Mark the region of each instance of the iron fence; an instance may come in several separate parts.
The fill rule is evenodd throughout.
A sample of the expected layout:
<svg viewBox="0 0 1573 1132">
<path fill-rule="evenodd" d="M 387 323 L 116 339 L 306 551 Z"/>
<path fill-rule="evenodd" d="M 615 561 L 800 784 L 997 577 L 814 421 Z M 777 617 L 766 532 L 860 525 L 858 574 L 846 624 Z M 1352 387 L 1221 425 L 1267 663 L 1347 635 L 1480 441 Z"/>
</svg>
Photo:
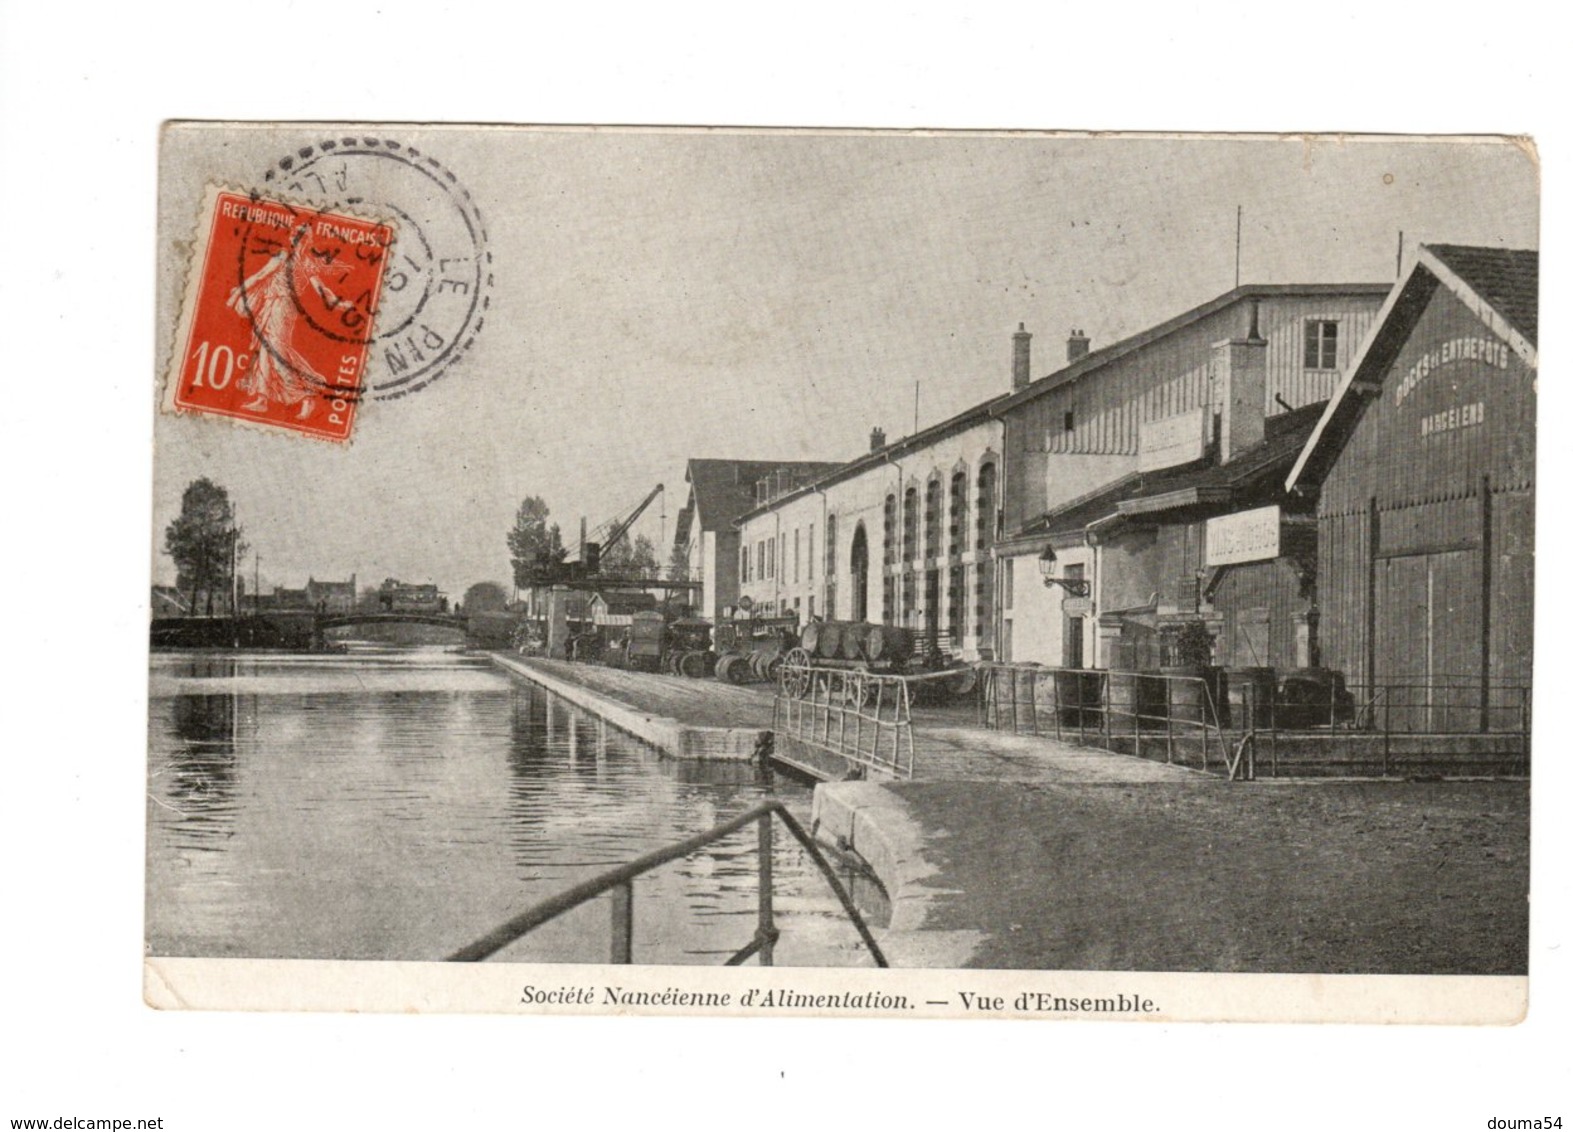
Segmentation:
<svg viewBox="0 0 1573 1132">
<path fill-rule="evenodd" d="M 1208 677 L 989 663 L 980 666 L 979 717 L 984 726 L 1102 747 L 1227 773 L 1230 778 L 1255 778 L 1257 774 L 1518 775 L 1529 771 L 1531 700 L 1529 686 L 1475 681 L 1346 685 L 1327 672 L 1289 672 L 1280 682 L 1271 670 L 1214 670 Z"/>
<path fill-rule="evenodd" d="M 1232 763 L 1215 687 L 1203 677 L 984 662 L 979 665 L 979 718 L 985 727 L 1059 739 L 1145 757 L 1161 757 L 1167 762 L 1198 763 L 1204 771 Z"/>
</svg>

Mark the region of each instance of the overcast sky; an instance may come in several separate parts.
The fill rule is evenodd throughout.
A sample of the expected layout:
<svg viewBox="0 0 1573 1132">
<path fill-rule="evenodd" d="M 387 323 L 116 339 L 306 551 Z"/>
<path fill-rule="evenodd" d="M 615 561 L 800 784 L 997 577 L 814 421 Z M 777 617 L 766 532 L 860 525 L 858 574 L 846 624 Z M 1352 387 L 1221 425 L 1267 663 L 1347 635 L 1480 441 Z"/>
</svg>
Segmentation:
<svg viewBox="0 0 1573 1132">
<path fill-rule="evenodd" d="M 381 132 L 436 155 L 468 188 L 487 222 L 495 279 L 490 316 L 472 351 L 419 394 L 365 405 L 349 447 L 239 430 L 217 419 L 157 417 L 154 497 L 154 580 L 173 581 L 173 564 L 157 550 L 187 481 L 206 474 L 230 490 L 267 586 L 349 576 L 434 581 L 456 596 L 477 580 L 509 581 L 505 535 L 521 497 L 541 494 L 571 539 L 583 514 L 593 527 L 631 508 L 656 482 L 664 482 L 667 539 L 684 498 L 683 464 L 690 456 L 845 460 L 864 450 L 871 426 L 908 434 L 920 381 L 919 422 L 927 426 L 1009 386 L 1011 333 L 1021 321 L 1034 333 L 1034 376 L 1057 369 L 1070 328 L 1083 328 L 1097 349 L 1209 299 L 1234 285 L 1236 206 L 1243 206 L 1243 282 L 1374 282 L 1392 280 L 1400 230 L 1409 250 L 1422 241 L 1537 247 L 1537 166 L 1514 144 L 1349 139 L 1183 140 L 833 134 L 726 134 L 385 127 Z M 235 130 L 207 127 L 170 131 L 162 152 L 159 347 L 167 352 L 203 184 L 256 185 L 274 159 L 334 132 L 311 128 Z M 636 530 L 658 539 L 662 504 L 654 505 Z"/>
</svg>

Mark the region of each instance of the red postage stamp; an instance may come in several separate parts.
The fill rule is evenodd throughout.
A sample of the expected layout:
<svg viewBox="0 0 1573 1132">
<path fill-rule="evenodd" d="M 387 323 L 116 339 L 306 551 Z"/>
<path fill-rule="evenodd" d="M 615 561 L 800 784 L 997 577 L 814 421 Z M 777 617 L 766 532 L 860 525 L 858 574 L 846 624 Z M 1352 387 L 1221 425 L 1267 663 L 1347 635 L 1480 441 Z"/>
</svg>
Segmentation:
<svg viewBox="0 0 1573 1132">
<path fill-rule="evenodd" d="M 207 196 L 167 381 L 166 404 L 173 411 L 212 414 L 341 442 L 349 440 L 364 385 L 364 371 L 394 230 L 390 224 L 236 192 L 213 190 Z"/>
</svg>

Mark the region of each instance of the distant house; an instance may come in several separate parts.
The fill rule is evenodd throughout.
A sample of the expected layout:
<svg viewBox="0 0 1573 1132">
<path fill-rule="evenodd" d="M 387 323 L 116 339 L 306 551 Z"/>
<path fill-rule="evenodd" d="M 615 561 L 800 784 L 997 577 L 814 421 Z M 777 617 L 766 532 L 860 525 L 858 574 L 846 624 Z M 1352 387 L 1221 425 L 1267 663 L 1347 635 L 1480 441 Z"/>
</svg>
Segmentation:
<svg viewBox="0 0 1573 1132">
<path fill-rule="evenodd" d="M 740 534 L 734 522 L 769 497 L 800 487 L 841 467 L 838 463 L 814 461 L 770 461 L 690 458 L 685 476 L 690 488 L 688 499 L 678 516 L 676 545 L 687 555 L 688 579 L 702 584 L 696 613 L 714 621 L 726 607 L 735 605 L 740 595 Z"/>
<path fill-rule="evenodd" d="M 308 580 L 306 591 L 307 600 L 311 608 L 317 611 L 327 613 L 349 613 L 354 610 L 356 602 L 356 578 L 353 573 L 347 582 L 318 581 L 313 578 Z"/>
<path fill-rule="evenodd" d="M 632 614 L 656 609 L 657 601 L 654 595 L 646 592 L 628 591 L 606 591 L 594 593 L 589 602 L 590 619 L 595 625 L 613 626 L 624 626 L 632 624 Z"/>
<path fill-rule="evenodd" d="M 403 583 L 393 578 L 387 578 L 382 584 L 378 592 L 378 603 L 383 612 L 422 613 L 446 613 L 448 609 L 448 598 L 432 583 L 417 584 Z"/>
<path fill-rule="evenodd" d="M 272 596 L 264 595 L 261 600 L 261 610 L 271 612 L 299 612 L 308 611 L 313 608 L 308 597 L 307 590 L 303 588 L 297 589 L 275 586 Z"/>
</svg>

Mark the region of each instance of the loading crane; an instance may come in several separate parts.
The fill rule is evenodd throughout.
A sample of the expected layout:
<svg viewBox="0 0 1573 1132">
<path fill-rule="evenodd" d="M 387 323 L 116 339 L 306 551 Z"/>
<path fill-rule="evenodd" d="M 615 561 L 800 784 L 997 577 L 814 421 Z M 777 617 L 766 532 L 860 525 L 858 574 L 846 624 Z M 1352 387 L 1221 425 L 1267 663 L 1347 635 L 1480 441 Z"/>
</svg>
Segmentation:
<svg viewBox="0 0 1573 1132">
<path fill-rule="evenodd" d="M 585 575 L 598 575 L 601 555 L 609 551 L 620 542 L 654 500 L 664 492 L 664 484 L 658 483 L 626 518 L 615 524 L 601 542 L 584 542 L 581 557 Z"/>
<path fill-rule="evenodd" d="M 575 558 L 568 558 L 565 549 L 542 552 L 538 559 L 536 573 L 539 583 L 548 585 L 559 584 L 574 585 L 619 580 L 601 578 L 600 570 L 602 556 L 620 543 L 654 500 L 664 492 L 664 484 L 658 483 L 626 517 L 612 521 L 606 534 L 598 541 L 590 541 L 581 534 L 579 555 Z"/>
</svg>

